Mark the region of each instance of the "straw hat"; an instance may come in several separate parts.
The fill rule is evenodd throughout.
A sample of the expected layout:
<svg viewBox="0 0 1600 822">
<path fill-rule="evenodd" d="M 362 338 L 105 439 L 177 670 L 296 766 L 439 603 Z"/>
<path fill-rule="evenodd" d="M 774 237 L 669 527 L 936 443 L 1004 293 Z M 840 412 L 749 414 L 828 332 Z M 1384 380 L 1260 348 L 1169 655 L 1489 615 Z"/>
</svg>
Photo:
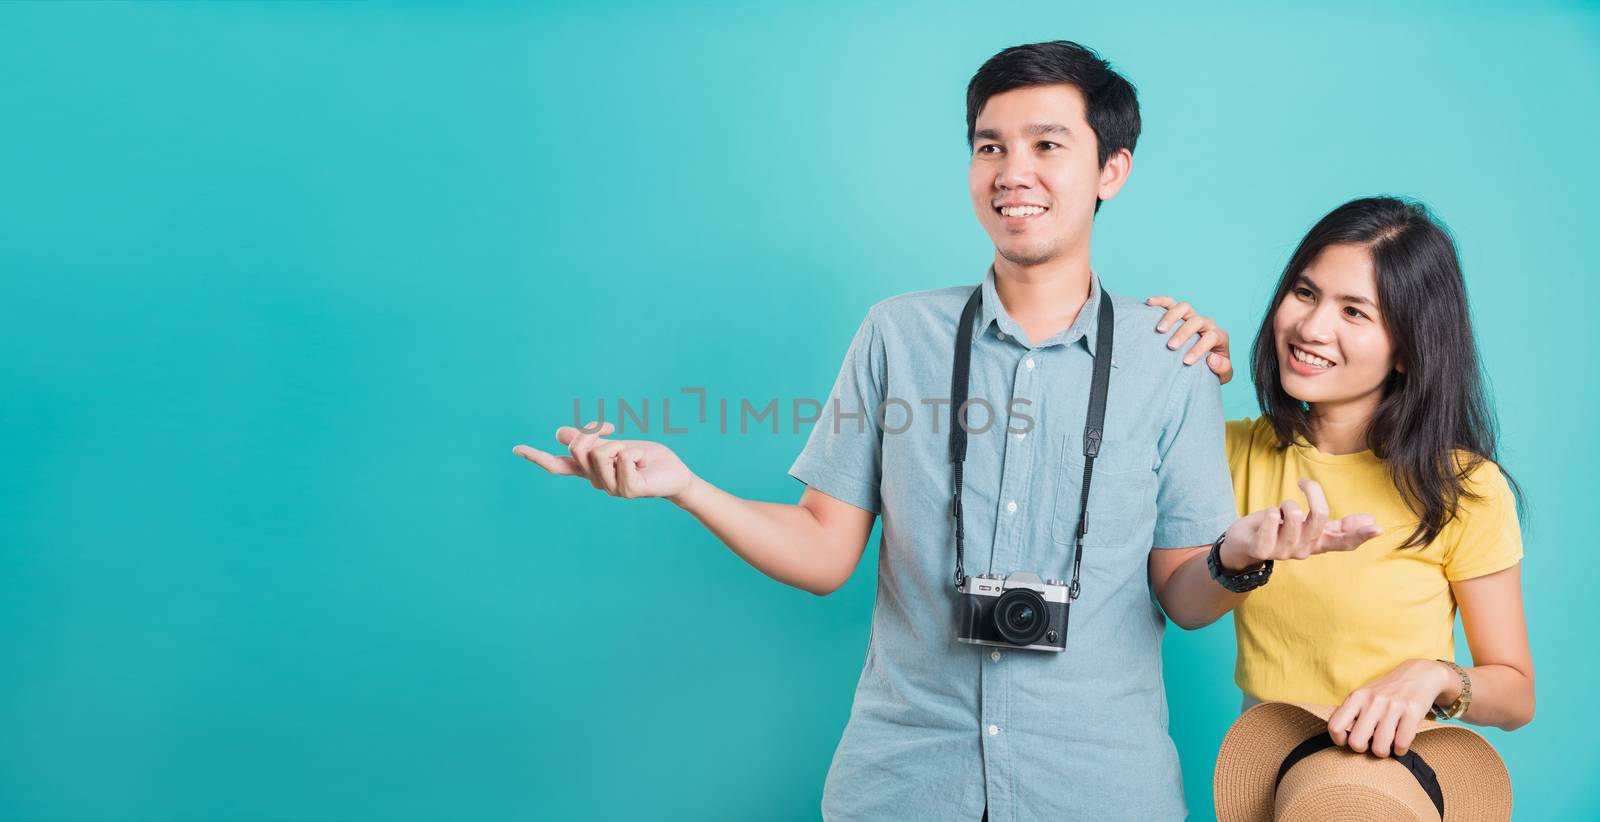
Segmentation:
<svg viewBox="0 0 1600 822">
<path fill-rule="evenodd" d="M 1510 779 L 1504 763 L 1489 743 L 1469 728 L 1423 720 L 1407 756 L 1382 758 L 1333 745 L 1325 731 L 1334 707 L 1267 702 L 1245 711 L 1225 736 L 1213 779 L 1218 822 L 1328 822 L 1334 820 L 1383 820 L 1387 822 L 1472 822 L 1510 819 L 1512 801 Z"/>
</svg>

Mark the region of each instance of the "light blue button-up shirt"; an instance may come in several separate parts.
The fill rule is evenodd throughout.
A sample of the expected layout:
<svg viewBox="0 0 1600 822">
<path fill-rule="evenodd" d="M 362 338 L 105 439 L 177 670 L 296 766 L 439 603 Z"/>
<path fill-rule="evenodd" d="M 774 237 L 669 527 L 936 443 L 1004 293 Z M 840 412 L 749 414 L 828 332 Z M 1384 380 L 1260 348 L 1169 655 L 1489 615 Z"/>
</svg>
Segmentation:
<svg viewBox="0 0 1600 822">
<path fill-rule="evenodd" d="M 951 463 L 948 448 L 950 377 L 956 324 L 971 285 L 903 294 L 872 306 L 857 332 L 820 418 L 789 473 L 814 489 L 882 516 L 877 595 L 866 657 L 850 716 L 828 774 L 821 809 L 828 820 L 978 820 L 986 807 L 992 821 L 1180 819 L 1186 815 L 1176 750 L 1168 734 L 1160 648 L 1165 621 L 1148 583 L 1147 562 L 1151 548 L 1209 544 L 1235 519 L 1217 381 L 1204 366 L 1186 367 L 1154 329 L 1161 310 L 1113 295 L 1116 325 L 1104 440 L 1095 464 L 1078 600 L 1071 608 L 1065 653 L 1016 650 L 957 643 Z M 1098 322 L 1099 281 L 1092 276 L 1090 297 L 1072 327 L 1036 344 L 1007 316 L 988 272 L 972 344 L 968 452 L 963 479 L 967 574 L 1033 571 L 1043 578 L 1069 579 L 1084 459 L 1081 448 Z M 982 399 L 995 411 L 986 431 Z"/>
</svg>

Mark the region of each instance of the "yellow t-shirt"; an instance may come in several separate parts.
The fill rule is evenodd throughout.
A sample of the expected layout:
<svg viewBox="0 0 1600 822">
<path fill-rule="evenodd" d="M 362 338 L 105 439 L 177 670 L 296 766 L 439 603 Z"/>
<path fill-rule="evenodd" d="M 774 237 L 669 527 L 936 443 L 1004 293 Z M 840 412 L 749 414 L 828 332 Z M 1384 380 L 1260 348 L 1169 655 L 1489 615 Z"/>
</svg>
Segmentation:
<svg viewBox="0 0 1600 822">
<path fill-rule="evenodd" d="M 1308 503 L 1296 483 L 1304 477 L 1317 481 L 1325 492 L 1332 520 L 1359 513 L 1372 514 L 1385 533 L 1350 552 L 1332 552 L 1301 560 L 1276 562 L 1269 583 L 1249 594 L 1234 612 L 1237 643 L 1236 682 L 1246 694 L 1262 699 L 1338 705 L 1355 689 L 1411 658 L 1453 659 L 1456 603 L 1449 583 L 1494 573 L 1517 564 L 1524 555 L 1513 493 L 1494 463 L 1483 461 L 1468 478 L 1467 488 L 1482 498 L 1462 501 L 1460 510 L 1431 544 L 1399 550 L 1418 522 L 1393 484 L 1382 462 L 1370 451 L 1340 455 L 1324 454 L 1303 441 L 1283 449 L 1265 418 L 1227 423 L 1227 452 L 1239 513 L 1245 514 L 1295 499 L 1304 509 Z"/>
</svg>

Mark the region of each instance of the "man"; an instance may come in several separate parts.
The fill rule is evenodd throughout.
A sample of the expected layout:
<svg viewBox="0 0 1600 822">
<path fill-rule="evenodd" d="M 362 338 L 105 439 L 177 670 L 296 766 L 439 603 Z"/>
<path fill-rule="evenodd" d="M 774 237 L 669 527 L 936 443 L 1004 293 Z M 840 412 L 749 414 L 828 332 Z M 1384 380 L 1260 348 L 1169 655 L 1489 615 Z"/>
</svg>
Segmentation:
<svg viewBox="0 0 1600 822">
<path fill-rule="evenodd" d="M 1166 614 L 1187 628 L 1208 624 L 1241 600 L 1244 579 L 1264 580 L 1263 560 L 1352 547 L 1355 537 L 1324 538 L 1325 504 L 1313 493 L 1309 518 L 1290 503 L 1237 520 L 1224 452 L 1219 387 L 1205 369 L 1189 368 L 1151 331 L 1161 310 L 1114 296 L 1113 354 L 1097 342 L 1101 284 L 1089 267 L 1093 216 L 1126 182 L 1141 124 L 1135 90 L 1093 52 L 1074 43 L 1050 42 L 1009 48 L 984 63 L 968 87 L 969 187 L 976 214 L 996 249 L 970 339 L 954 337 L 972 285 L 905 294 L 873 305 L 856 334 L 823 413 L 790 473 L 807 486 L 797 506 L 741 500 L 698 478 L 660 443 L 605 440 L 609 424 L 587 434 L 566 426 L 557 433 L 572 455 L 561 458 L 520 445 L 515 452 L 556 473 L 582 476 L 614 496 L 665 496 L 694 515 L 744 560 L 781 582 L 824 595 L 843 585 L 857 566 L 877 512 L 884 515 L 876 606 L 865 666 L 824 790 L 823 812 L 828 819 L 1179 819 L 1186 815 L 1176 752 L 1169 736 L 1159 648 Z M 1071 579 L 1085 464 L 1085 424 L 1096 357 L 1110 352 L 1103 436 L 1093 466 L 1079 595 L 1071 605 L 1063 652 L 959 643 L 955 617 L 966 596 L 955 588 L 948 403 L 956 345 L 970 345 L 970 396 L 993 411 L 969 410 L 962 496 L 969 572 Z"/>
</svg>

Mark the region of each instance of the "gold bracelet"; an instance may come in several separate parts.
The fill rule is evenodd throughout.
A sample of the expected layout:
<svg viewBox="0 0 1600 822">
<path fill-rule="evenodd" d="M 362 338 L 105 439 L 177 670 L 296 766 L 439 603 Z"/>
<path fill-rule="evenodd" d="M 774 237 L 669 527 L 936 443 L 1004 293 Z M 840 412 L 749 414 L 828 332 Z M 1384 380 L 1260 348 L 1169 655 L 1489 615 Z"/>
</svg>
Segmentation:
<svg viewBox="0 0 1600 822">
<path fill-rule="evenodd" d="M 1448 707 L 1441 707 L 1436 704 L 1429 710 L 1429 716 L 1434 719 L 1442 721 L 1456 718 L 1465 713 L 1470 705 L 1472 698 L 1471 680 L 1465 670 L 1455 663 L 1448 660 L 1438 659 L 1437 661 L 1450 667 L 1460 677 L 1461 685 L 1461 693 Z"/>
</svg>

